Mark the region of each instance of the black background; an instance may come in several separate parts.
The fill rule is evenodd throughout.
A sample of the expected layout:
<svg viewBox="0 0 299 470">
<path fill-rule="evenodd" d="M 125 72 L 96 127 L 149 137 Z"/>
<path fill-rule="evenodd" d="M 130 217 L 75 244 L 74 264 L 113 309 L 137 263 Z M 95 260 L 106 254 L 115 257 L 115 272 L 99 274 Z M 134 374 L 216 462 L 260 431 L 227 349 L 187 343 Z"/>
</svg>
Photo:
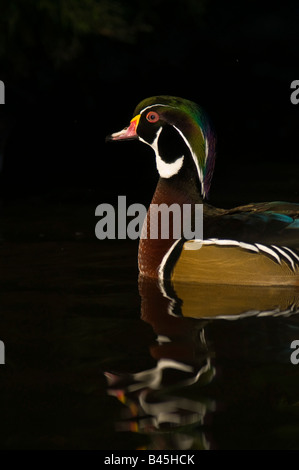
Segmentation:
<svg viewBox="0 0 299 470">
<path fill-rule="evenodd" d="M 217 161 L 211 192 L 211 201 L 219 204 L 278 199 L 298 200 L 298 123 L 299 107 L 290 103 L 291 82 L 299 78 L 298 28 L 299 10 L 298 1 L 278 3 L 194 0 L 174 2 L 166 0 L 118 2 L 70 0 L 66 2 L 2 1 L 0 75 L 6 86 L 6 104 L 1 107 L 1 136 L 2 150 L 1 197 L 6 200 L 66 193 L 93 200 L 96 204 L 116 200 L 116 195 L 125 194 L 139 202 L 150 202 L 157 177 L 152 150 L 139 142 L 105 144 L 105 136 L 127 125 L 138 102 L 149 96 L 161 94 L 180 96 L 195 101 L 204 107 L 212 119 L 218 136 Z"/>
<path fill-rule="evenodd" d="M 156 367 L 156 324 L 160 325 L 160 312 L 154 296 L 153 328 L 140 313 L 142 308 L 138 291 L 137 240 L 98 240 L 95 236 L 95 206 L 106 202 L 117 203 L 117 195 L 127 195 L 128 202 L 150 203 L 157 178 L 154 155 L 149 147 L 139 142 L 105 143 L 105 136 L 127 125 L 138 102 L 151 95 L 168 94 L 193 100 L 204 107 L 214 123 L 218 138 L 216 169 L 211 188 L 211 202 L 219 207 L 264 200 L 283 200 L 299 202 L 298 128 L 299 107 L 290 103 L 291 82 L 299 78 L 298 41 L 299 0 L 281 2 L 204 0 L 0 0 L 0 79 L 5 82 L 6 104 L 0 106 L 0 273 L 1 299 L 0 338 L 5 344 L 5 365 L 0 369 L 1 411 L 0 446 L 5 449 L 47 449 L 134 448 L 144 445 L 144 435 L 137 433 L 116 434 L 115 427 L 123 405 L 108 394 L 104 371 L 139 371 Z M 186 397 L 210 403 L 210 397 L 219 397 L 219 407 L 228 402 L 228 411 L 217 410 L 213 418 L 213 437 L 220 448 L 262 448 L 295 447 L 298 441 L 297 370 L 289 361 L 289 345 L 299 331 L 291 319 L 263 317 L 242 322 L 214 323 L 207 337 L 219 367 L 218 383 L 186 393 Z M 171 315 L 169 335 L 166 319 L 161 315 L 161 330 L 164 335 L 179 339 L 179 353 L 201 360 L 198 326 L 175 326 Z M 183 389 L 177 389 L 170 374 L 171 389 L 183 397 Z M 215 299 L 221 298 L 216 288 Z"/>
</svg>

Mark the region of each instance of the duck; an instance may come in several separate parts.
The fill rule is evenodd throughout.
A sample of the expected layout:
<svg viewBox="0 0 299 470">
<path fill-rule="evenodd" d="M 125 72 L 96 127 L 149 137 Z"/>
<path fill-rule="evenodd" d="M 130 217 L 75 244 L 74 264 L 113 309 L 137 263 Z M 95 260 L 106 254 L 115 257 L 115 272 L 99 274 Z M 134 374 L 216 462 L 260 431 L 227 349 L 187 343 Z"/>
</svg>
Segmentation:
<svg viewBox="0 0 299 470">
<path fill-rule="evenodd" d="M 187 99 L 172 96 L 162 95 L 147 98 L 138 104 L 128 126 L 107 136 L 106 141 L 119 141 L 138 140 L 150 146 L 154 151 L 159 179 L 141 231 L 138 252 L 138 264 L 140 276 L 176 283 L 257 286 L 286 286 L 299 287 L 299 203 L 281 201 L 252 203 L 227 209 L 213 206 L 208 201 L 216 157 L 216 135 L 208 115 L 202 107 Z M 202 233 L 200 237 L 186 236 L 185 232 L 177 234 L 173 225 L 169 223 L 168 236 L 162 236 L 161 219 L 157 218 L 157 209 L 163 205 L 171 209 L 174 204 L 181 209 L 180 225 L 183 226 L 183 210 L 187 205 L 190 209 L 190 221 L 193 228 L 199 213 L 195 208 L 202 208 Z M 155 222 L 158 226 L 155 237 L 151 237 L 151 230 Z M 174 213 L 170 211 L 169 222 L 174 219 Z"/>
</svg>

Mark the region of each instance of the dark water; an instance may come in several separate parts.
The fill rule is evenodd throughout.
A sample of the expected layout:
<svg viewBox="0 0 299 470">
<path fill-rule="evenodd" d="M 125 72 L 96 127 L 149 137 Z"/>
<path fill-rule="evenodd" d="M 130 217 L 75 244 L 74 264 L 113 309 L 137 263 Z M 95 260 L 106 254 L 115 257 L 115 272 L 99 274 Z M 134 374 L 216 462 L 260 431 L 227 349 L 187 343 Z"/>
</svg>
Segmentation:
<svg viewBox="0 0 299 470">
<path fill-rule="evenodd" d="M 5 365 L 0 366 L 1 419 L 0 440 L 2 449 L 222 449 L 299 449 L 299 366 L 291 363 L 291 342 L 299 338 L 299 319 L 294 307 L 298 301 L 298 291 L 225 292 L 219 288 L 198 287 L 191 295 L 200 307 L 189 306 L 187 301 L 173 297 L 173 292 L 161 293 L 158 284 L 137 278 L 137 243 L 130 241 L 99 241 L 94 238 L 94 205 L 44 204 L 35 200 L 15 203 L 3 207 L 0 284 L 1 293 L 0 338 L 5 344 Z M 238 296 L 237 305 L 250 298 L 252 307 L 247 315 L 238 316 L 232 305 L 233 318 L 227 315 L 230 303 Z M 220 300 L 225 318 L 209 318 L 211 309 Z M 260 300 L 265 308 L 262 314 Z"/>
</svg>

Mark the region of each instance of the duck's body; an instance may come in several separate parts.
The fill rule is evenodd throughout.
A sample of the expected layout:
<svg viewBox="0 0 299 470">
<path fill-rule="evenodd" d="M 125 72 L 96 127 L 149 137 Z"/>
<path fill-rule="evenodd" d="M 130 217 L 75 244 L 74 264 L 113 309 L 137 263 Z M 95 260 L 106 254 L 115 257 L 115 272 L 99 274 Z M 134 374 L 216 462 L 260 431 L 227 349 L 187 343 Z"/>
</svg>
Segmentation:
<svg viewBox="0 0 299 470">
<path fill-rule="evenodd" d="M 299 285 L 299 269 L 298 240 L 293 239 L 299 231 L 298 222 L 292 217 L 281 212 L 271 212 L 272 203 L 253 206 L 245 206 L 210 217 L 204 224 L 204 236 L 202 241 L 193 240 L 184 243 L 170 278 L 177 281 L 192 281 L 196 279 L 201 282 L 223 284 L 259 285 L 267 286 L 276 285 Z M 297 214 L 299 211 L 299 205 L 297 205 Z"/>
<path fill-rule="evenodd" d="M 299 204 L 279 202 L 252 204 L 228 210 L 216 208 L 206 203 L 205 199 L 209 191 L 215 160 L 215 138 L 203 110 L 193 103 L 183 99 L 163 96 L 146 99 L 138 105 L 129 127 L 110 136 L 110 140 L 123 140 L 136 138 L 150 145 L 155 150 L 157 167 L 160 177 L 146 219 L 139 247 L 138 260 L 140 273 L 145 276 L 176 281 L 225 284 L 260 285 L 286 285 L 299 286 Z M 151 236 L 151 216 L 162 203 L 170 207 L 177 203 L 181 209 L 181 217 L 179 224 L 183 227 L 183 209 L 185 204 L 189 204 L 193 213 L 196 204 L 203 204 L 203 237 L 199 240 L 188 240 L 173 233 L 171 217 L 168 238 L 162 238 L 160 231 L 157 239 Z"/>
</svg>

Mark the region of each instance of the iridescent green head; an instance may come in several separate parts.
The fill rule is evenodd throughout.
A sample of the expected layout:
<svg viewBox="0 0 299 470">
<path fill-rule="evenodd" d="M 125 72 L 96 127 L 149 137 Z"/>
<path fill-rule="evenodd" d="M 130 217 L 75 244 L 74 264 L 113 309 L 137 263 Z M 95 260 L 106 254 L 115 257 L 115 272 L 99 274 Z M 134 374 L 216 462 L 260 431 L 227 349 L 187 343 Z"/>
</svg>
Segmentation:
<svg viewBox="0 0 299 470">
<path fill-rule="evenodd" d="M 191 101 L 177 97 L 165 96 L 155 96 L 144 100 L 136 107 L 129 127 L 111 135 L 110 140 L 124 140 L 137 138 L 151 146 L 155 152 L 158 172 L 162 178 L 170 178 L 178 174 L 185 164 L 192 164 L 200 182 L 203 196 L 207 197 L 209 190 L 214 167 L 215 155 L 215 138 L 204 110 Z"/>
</svg>

